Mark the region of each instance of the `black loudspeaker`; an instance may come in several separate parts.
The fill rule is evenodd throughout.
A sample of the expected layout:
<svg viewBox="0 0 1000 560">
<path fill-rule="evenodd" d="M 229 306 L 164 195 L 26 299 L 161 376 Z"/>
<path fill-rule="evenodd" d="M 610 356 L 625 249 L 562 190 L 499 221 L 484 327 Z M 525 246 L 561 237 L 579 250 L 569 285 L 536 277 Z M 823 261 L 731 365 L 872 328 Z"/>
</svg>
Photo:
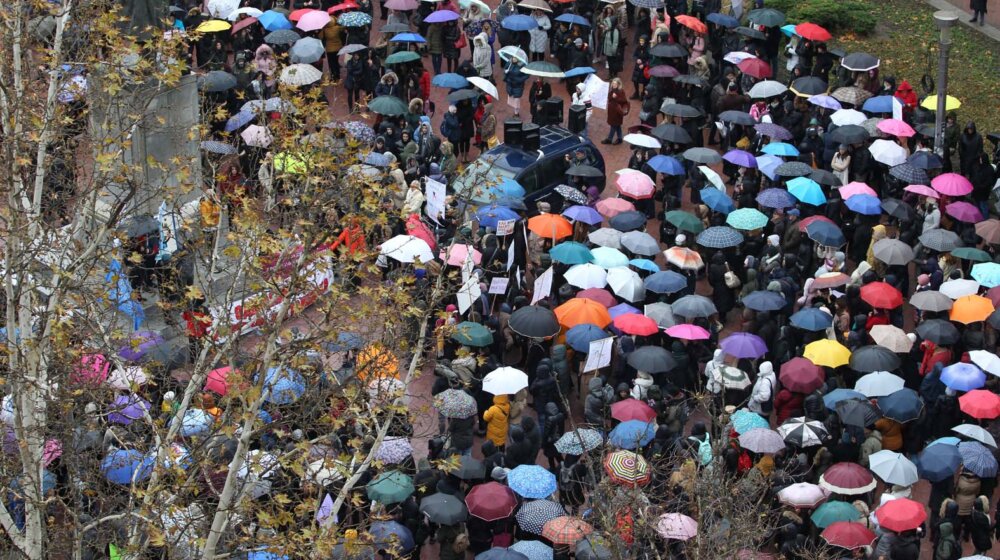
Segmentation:
<svg viewBox="0 0 1000 560">
<path fill-rule="evenodd" d="M 524 124 L 522 130 L 522 141 L 523 139 L 522 149 L 527 152 L 532 152 L 540 149 L 540 126 L 536 124 Z"/>
<path fill-rule="evenodd" d="M 520 147 L 523 142 L 522 123 L 519 119 L 508 119 L 504 121 L 504 135 L 503 139 L 505 144 L 514 147 Z"/>
<path fill-rule="evenodd" d="M 543 109 L 545 116 L 545 123 L 548 125 L 562 125 L 564 114 L 564 104 L 563 99 L 557 96 L 553 96 L 545 100 L 543 105 Z"/>
<path fill-rule="evenodd" d="M 586 127 L 586 108 L 582 105 L 571 105 L 569 111 L 568 124 L 568 128 L 573 134 L 578 134 L 584 131 Z"/>
</svg>

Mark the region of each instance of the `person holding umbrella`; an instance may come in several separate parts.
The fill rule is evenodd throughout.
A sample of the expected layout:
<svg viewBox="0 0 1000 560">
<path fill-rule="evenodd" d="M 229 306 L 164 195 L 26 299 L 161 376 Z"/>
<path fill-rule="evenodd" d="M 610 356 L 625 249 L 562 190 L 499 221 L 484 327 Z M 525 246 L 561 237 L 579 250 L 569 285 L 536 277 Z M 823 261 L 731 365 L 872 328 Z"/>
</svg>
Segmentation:
<svg viewBox="0 0 1000 560">
<path fill-rule="evenodd" d="M 508 97 L 507 105 L 513 109 L 513 114 L 516 119 L 520 116 L 520 101 L 523 94 L 524 84 L 528 79 L 528 75 L 523 73 L 521 69 L 523 66 L 522 62 L 515 57 L 511 57 L 508 67 L 505 70 L 504 81 L 507 89 Z"/>
</svg>

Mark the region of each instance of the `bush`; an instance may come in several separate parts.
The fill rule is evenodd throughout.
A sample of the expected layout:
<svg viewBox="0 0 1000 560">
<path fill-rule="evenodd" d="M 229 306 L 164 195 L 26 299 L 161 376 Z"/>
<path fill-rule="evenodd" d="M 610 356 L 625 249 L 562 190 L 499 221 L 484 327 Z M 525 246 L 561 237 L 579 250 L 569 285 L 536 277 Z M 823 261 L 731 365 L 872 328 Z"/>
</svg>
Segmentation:
<svg viewBox="0 0 1000 560">
<path fill-rule="evenodd" d="M 819 25 L 834 33 L 854 33 L 860 35 L 868 35 L 874 31 L 877 21 L 863 0 L 767 0 L 765 6 L 785 12 L 790 22 L 811 22 Z"/>
</svg>

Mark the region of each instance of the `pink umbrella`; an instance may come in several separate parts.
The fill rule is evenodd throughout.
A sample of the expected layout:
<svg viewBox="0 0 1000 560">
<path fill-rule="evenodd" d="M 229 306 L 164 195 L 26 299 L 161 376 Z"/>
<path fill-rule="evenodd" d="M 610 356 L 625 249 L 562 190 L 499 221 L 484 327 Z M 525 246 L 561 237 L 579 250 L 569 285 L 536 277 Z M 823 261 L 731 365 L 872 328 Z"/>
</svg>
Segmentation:
<svg viewBox="0 0 1000 560">
<path fill-rule="evenodd" d="M 606 198 L 597 203 L 596 208 L 601 215 L 609 219 L 621 213 L 635 210 L 635 206 L 630 202 L 624 199 L 618 198 Z"/>
<path fill-rule="evenodd" d="M 904 188 L 905 191 L 909 192 L 923 196 L 936 199 L 940 198 L 940 194 L 929 186 L 923 185 L 913 184 L 915 185 L 909 185 Z"/>
<path fill-rule="evenodd" d="M 779 501 L 783 504 L 798 508 L 812 509 L 829 496 L 830 492 L 817 485 L 809 483 L 796 483 L 785 488 L 778 493 Z"/>
<path fill-rule="evenodd" d="M 931 186 L 939 193 L 950 196 L 963 196 L 972 192 L 973 186 L 970 181 L 961 175 L 954 173 L 944 173 L 932 179 Z"/>
<path fill-rule="evenodd" d="M 677 324 L 664 330 L 666 334 L 674 338 L 689 340 L 706 340 L 710 338 L 710 333 L 705 329 L 699 326 L 691 324 Z"/>
<path fill-rule="evenodd" d="M 976 223 L 982 221 L 983 217 L 979 209 L 971 203 L 963 201 L 957 201 L 948 204 L 945 208 L 947 214 L 962 222 L 971 223 Z"/>
<path fill-rule="evenodd" d="M 655 185 L 647 174 L 639 172 L 634 173 L 625 173 L 618 176 L 616 183 L 620 194 L 636 199 L 644 199 L 651 198 L 655 190 Z"/>
<path fill-rule="evenodd" d="M 228 384 L 227 380 L 232 368 L 227 366 L 225 367 L 216 369 L 209 372 L 204 388 L 205 391 L 211 391 L 223 396 L 227 395 L 228 388 Z"/>
<path fill-rule="evenodd" d="M 669 513 L 661 515 L 656 526 L 656 530 L 659 535 L 666 539 L 682 540 L 685 541 L 694 537 L 697 533 L 698 529 L 698 525 L 696 521 L 690 517 L 679 513 Z"/>
<path fill-rule="evenodd" d="M 247 145 L 260 148 L 267 148 L 273 142 L 273 136 L 267 128 L 257 125 L 251 125 L 244 130 L 241 134 L 241 137 Z"/>
<path fill-rule="evenodd" d="M 617 301 L 613 295 L 608 290 L 600 288 L 590 288 L 581 291 L 576 294 L 576 297 L 580 298 L 589 299 L 597 302 L 606 307 L 612 307 L 616 305 Z"/>
<path fill-rule="evenodd" d="M 915 134 L 915 130 L 905 122 L 897 119 L 886 119 L 879 122 L 876 126 L 877 129 L 889 135 L 900 137 L 911 137 Z"/>
<path fill-rule="evenodd" d="M 98 384 L 102 383 L 107 379 L 111 365 L 110 361 L 102 355 L 98 354 L 86 354 L 81 357 L 80 364 L 76 367 L 72 376 L 72 380 L 77 383 L 87 383 Z"/>
<path fill-rule="evenodd" d="M 313 31 L 321 29 L 327 25 L 331 20 L 330 14 L 325 11 L 319 10 L 314 10 L 302 15 L 296 26 L 303 31 Z"/>
<path fill-rule="evenodd" d="M 455 244 L 449 249 L 440 251 L 440 259 L 447 259 L 447 264 L 453 266 L 462 266 L 468 257 L 470 249 L 472 252 L 472 260 L 474 264 L 480 264 L 482 257 L 481 253 L 470 245 L 460 244 Z"/>
<path fill-rule="evenodd" d="M 43 467 L 46 467 L 61 456 L 63 452 L 62 444 L 59 440 L 51 439 L 46 441 L 44 445 L 42 458 L 43 460 Z"/>
<path fill-rule="evenodd" d="M 390 9 L 404 11 L 414 10 L 418 8 L 419 0 L 387 0 L 384 5 Z"/>
<path fill-rule="evenodd" d="M 877 197 L 879 196 L 873 189 L 866 184 L 861 182 L 851 182 L 838 188 L 843 201 L 853 196 L 861 194 Z"/>
<path fill-rule="evenodd" d="M 407 219 L 405 226 L 408 234 L 418 238 L 426 242 L 431 249 L 431 251 L 437 251 L 437 246 L 435 238 L 433 234 L 429 229 L 420 219 L 418 214 L 411 214 Z"/>
</svg>

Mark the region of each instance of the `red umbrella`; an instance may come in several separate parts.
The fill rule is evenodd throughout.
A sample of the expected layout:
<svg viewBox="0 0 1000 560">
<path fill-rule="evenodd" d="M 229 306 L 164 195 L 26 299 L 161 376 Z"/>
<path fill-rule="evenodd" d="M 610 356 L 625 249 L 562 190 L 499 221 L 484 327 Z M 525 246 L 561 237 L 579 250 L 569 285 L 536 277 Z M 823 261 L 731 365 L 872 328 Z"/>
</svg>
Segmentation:
<svg viewBox="0 0 1000 560">
<path fill-rule="evenodd" d="M 764 79 L 772 76 L 772 70 L 769 64 L 764 60 L 757 58 L 747 58 L 739 63 L 738 66 L 741 72 L 756 78 Z"/>
<path fill-rule="evenodd" d="M 587 299 L 594 301 L 609 308 L 614 306 L 618 303 L 614 296 L 606 289 L 598 288 L 590 288 L 581 291 L 576 294 L 576 297 Z"/>
<path fill-rule="evenodd" d="M 356 3 L 352 1 L 344 2 L 339 4 L 335 5 L 328 9 L 328 13 L 333 14 L 336 12 L 347 10 L 356 10 L 360 7 Z"/>
<path fill-rule="evenodd" d="M 615 318 L 613 324 L 618 330 L 624 333 L 644 336 L 648 336 L 657 333 L 659 329 L 656 321 L 648 317 L 634 313 L 626 313 Z"/>
<path fill-rule="evenodd" d="M 291 22 L 297 22 L 306 14 L 316 10 L 308 8 L 303 8 L 305 9 L 300 9 L 293 11 L 289 14 L 288 19 Z"/>
<path fill-rule="evenodd" d="M 883 309 L 893 309 L 903 304 L 903 297 L 900 291 L 888 283 L 882 282 L 872 282 L 863 286 L 860 291 L 862 299 L 874 308 Z"/>
<path fill-rule="evenodd" d="M 696 17 L 687 15 L 678 15 L 676 18 L 677 22 L 698 33 L 707 33 L 708 30 L 706 24 L 704 23 Z"/>
<path fill-rule="evenodd" d="M 981 389 L 976 389 L 966 393 L 959 398 L 960 409 L 968 415 L 978 419 L 985 419 L 990 420 L 1000 416 L 1000 396 L 990 391 Z"/>
<path fill-rule="evenodd" d="M 810 224 L 819 221 L 826 222 L 834 225 L 838 225 L 834 221 L 829 218 L 825 216 L 819 215 L 814 215 L 798 221 L 798 227 L 801 232 L 805 232 Z"/>
<path fill-rule="evenodd" d="M 876 482 L 871 472 L 856 463 L 842 462 L 833 465 L 821 476 L 819 485 L 837 494 L 850 495 L 863 494 L 875 488 Z"/>
<path fill-rule="evenodd" d="M 494 521 L 508 517 L 512 515 L 517 505 L 517 498 L 510 488 L 495 481 L 475 486 L 466 497 L 465 501 L 470 515 L 488 521 Z"/>
<path fill-rule="evenodd" d="M 613 418 L 621 422 L 632 420 L 639 420 L 647 424 L 656 418 L 656 413 L 649 405 L 642 401 L 633 398 L 629 398 L 615 403 L 611 405 L 611 414 Z"/>
<path fill-rule="evenodd" d="M 831 524 L 821 533 L 821 537 L 830 545 L 851 550 L 860 548 L 871 545 L 876 537 L 875 533 L 860 523 L 845 521 L 838 521 Z"/>
<path fill-rule="evenodd" d="M 922 504 L 907 498 L 898 498 L 888 502 L 877 509 L 874 514 L 880 526 L 891 531 L 900 532 L 916 529 L 926 521 L 927 515 Z"/>
<path fill-rule="evenodd" d="M 799 24 L 795 27 L 795 32 L 802 37 L 814 41 L 822 42 L 829 41 L 833 36 L 824 28 L 816 24 L 807 22 Z"/>
<path fill-rule="evenodd" d="M 796 357 L 781 365 L 779 377 L 782 387 L 787 388 L 791 391 L 799 393 L 808 394 L 820 387 L 825 381 L 825 374 L 822 367 L 816 365 L 804 357 Z"/>
</svg>

